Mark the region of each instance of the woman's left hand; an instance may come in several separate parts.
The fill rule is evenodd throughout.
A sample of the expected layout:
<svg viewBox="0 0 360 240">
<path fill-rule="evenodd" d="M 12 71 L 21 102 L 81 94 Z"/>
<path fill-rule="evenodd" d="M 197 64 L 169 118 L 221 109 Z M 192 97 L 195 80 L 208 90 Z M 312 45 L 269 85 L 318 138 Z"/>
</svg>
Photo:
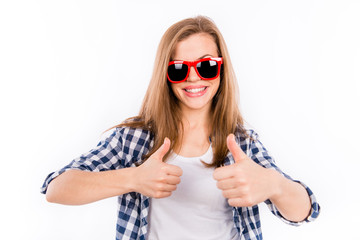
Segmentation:
<svg viewBox="0 0 360 240">
<path fill-rule="evenodd" d="M 236 207 L 246 207 L 255 205 L 268 199 L 279 193 L 279 185 L 278 181 L 280 174 L 274 170 L 265 168 L 259 165 L 247 156 L 236 142 L 233 134 L 230 134 L 227 138 L 227 145 L 234 158 L 235 163 L 231 165 L 222 167 L 215 169 L 213 176 L 217 182 L 217 186 L 222 192 L 224 197 L 228 199 L 229 205 Z"/>
</svg>

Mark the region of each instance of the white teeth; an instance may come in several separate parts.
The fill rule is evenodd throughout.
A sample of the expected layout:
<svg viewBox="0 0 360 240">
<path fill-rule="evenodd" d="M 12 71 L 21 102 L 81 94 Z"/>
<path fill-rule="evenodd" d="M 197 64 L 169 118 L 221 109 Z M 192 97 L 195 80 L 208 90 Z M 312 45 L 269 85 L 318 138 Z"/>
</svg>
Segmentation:
<svg viewBox="0 0 360 240">
<path fill-rule="evenodd" d="M 204 88 L 199 88 L 185 89 L 186 92 L 193 93 L 197 93 L 205 90 L 206 87 L 202 87 Z"/>
</svg>

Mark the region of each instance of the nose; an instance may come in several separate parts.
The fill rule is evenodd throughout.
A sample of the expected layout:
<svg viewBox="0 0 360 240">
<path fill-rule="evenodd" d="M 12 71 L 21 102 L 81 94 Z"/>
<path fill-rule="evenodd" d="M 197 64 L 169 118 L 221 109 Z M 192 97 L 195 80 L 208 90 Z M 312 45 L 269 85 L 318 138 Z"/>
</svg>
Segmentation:
<svg viewBox="0 0 360 240">
<path fill-rule="evenodd" d="M 194 67 L 192 66 L 191 65 L 189 74 L 187 80 L 187 81 L 192 82 L 200 80 L 200 79 Z"/>
</svg>

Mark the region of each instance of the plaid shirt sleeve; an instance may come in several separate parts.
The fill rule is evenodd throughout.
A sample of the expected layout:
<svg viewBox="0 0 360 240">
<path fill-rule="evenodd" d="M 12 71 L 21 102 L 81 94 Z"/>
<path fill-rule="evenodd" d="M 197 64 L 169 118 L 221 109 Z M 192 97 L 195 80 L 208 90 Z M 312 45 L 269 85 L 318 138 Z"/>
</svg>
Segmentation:
<svg viewBox="0 0 360 240">
<path fill-rule="evenodd" d="M 147 130 L 124 127 L 115 129 L 110 136 L 100 142 L 95 148 L 75 159 L 71 163 L 59 170 L 48 175 L 41 188 L 41 192 L 45 193 L 50 182 L 55 178 L 66 171 L 72 169 L 95 172 L 118 169 L 131 167 L 135 167 L 136 163 L 140 163 L 144 154 L 148 153 L 153 144 L 153 135 Z M 118 218 L 116 228 L 116 239 L 128 240 L 137 239 L 144 240 L 145 238 L 147 224 L 146 217 L 148 213 L 149 203 L 148 198 L 138 193 L 132 192 L 118 196 Z"/>
<path fill-rule="evenodd" d="M 76 169 L 86 171 L 91 171 L 96 172 L 110 170 L 118 169 L 130 164 L 123 159 L 119 153 L 123 152 L 122 135 L 121 131 L 119 129 L 115 129 L 110 136 L 103 140 L 99 142 L 97 146 L 88 152 L 75 159 L 69 164 L 61 169 L 55 172 L 50 173 L 46 178 L 41 189 L 41 193 L 46 193 L 49 183 L 55 178 L 61 174 L 71 169 Z"/>
<path fill-rule="evenodd" d="M 294 180 L 289 176 L 280 170 L 276 165 L 274 160 L 268 153 L 268 152 L 261 142 L 259 141 L 258 136 L 253 130 L 249 130 L 248 132 L 250 136 L 250 144 L 248 145 L 249 149 L 247 149 L 247 154 L 256 162 L 266 168 L 274 169 L 282 174 L 282 175 L 291 180 L 300 183 L 305 188 L 309 196 L 311 203 L 311 210 L 307 218 L 300 222 L 293 222 L 288 220 L 283 217 L 276 207 L 270 200 L 266 200 L 265 202 L 272 213 L 286 223 L 291 225 L 298 226 L 305 222 L 310 222 L 315 220 L 318 216 L 320 212 L 320 207 L 313 193 L 307 185 L 300 181 Z"/>
</svg>

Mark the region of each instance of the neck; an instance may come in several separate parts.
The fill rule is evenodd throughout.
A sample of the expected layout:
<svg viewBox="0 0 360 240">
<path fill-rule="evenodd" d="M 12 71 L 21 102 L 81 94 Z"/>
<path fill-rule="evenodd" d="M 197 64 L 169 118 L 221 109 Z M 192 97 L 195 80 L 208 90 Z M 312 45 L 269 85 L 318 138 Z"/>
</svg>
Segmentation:
<svg viewBox="0 0 360 240">
<path fill-rule="evenodd" d="M 182 156 L 189 157 L 200 156 L 204 154 L 208 149 L 210 144 L 209 139 L 210 132 L 211 130 L 210 126 L 211 122 L 210 120 L 211 114 L 210 109 L 203 108 L 203 109 L 187 109 L 182 108 L 182 120 L 183 130 L 180 135 L 181 135 L 180 142 L 178 146 L 173 149 L 178 154 Z"/>
<path fill-rule="evenodd" d="M 193 110 L 195 109 L 182 109 L 182 122 L 185 129 L 201 128 L 205 128 L 209 130 L 210 120 L 210 108 L 205 108 L 197 110 L 199 109 Z"/>
</svg>

